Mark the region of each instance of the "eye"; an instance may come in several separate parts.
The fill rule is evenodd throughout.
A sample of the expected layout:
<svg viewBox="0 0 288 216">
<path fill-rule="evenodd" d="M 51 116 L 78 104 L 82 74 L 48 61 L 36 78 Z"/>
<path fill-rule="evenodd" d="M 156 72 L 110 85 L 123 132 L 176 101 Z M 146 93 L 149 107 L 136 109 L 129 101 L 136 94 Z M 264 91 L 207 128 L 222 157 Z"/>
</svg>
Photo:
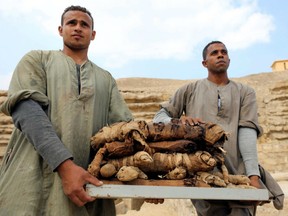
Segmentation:
<svg viewBox="0 0 288 216">
<path fill-rule="evenodd" d="M 71 20 L 66 23 L 68 25 L 76 25 L 78 23 L 74 20 Z"/>
<path fill-rule="evenodd" d="M 84 27 L 90 27 L 90 25 L 89 24 L 85 22 L 81 22 L 81 26 Z"/>
<path fill-rule="evenodd" d="M 218 52 L 219 51 L 215 50 L 210 53 L 212 56 L 213 56 L 217 54 Z"/>
</svg>

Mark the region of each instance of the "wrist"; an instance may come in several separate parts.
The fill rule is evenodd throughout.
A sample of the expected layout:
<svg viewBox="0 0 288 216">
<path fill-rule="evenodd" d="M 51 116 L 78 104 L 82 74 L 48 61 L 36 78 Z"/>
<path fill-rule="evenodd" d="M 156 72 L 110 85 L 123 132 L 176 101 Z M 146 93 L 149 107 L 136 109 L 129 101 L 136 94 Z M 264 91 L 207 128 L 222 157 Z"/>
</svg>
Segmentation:
<svg viewBox="0 0 288 216">
<path fill-rule="evenodd" d="M 260 177 L 257 175 L 252 175 L 250 176 L 249 177 L 250 181 L 250 185 L 256 188 L 260 188 L 258 189 L 262 188 L 260 181 Z"/>
<path fill-rule="evenodd" d="M 72 165 L 73 167 L 73 163 L 71 159 L 68 159 L 64 161 L 56 168 L 56 170 L 59 174 L 61 177 L 61 173 L 65 172 L 66 170 L 71 168 Z"/>
<path fill-rule="evenodd" d="M 248 179 L 253 180 L 259 180 L 260 177 L 257 175 L 252 175 L 248 177 L 250 178 Z"/>
</svg>

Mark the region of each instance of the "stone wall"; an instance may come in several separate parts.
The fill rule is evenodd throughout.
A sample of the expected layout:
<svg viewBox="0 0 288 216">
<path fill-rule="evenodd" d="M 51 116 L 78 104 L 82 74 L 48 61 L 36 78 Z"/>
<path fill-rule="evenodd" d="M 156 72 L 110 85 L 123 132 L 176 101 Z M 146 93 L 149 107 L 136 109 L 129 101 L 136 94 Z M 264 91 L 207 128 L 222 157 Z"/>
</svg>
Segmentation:
<svg viewBox="0 0 288 216">
<path fill-rule="evenodd" d="M 284 80 L 274 84 L 269 90 L 269 94 L 264 96 L 262 100 L 260 112 L 260 122 L 264 129 L 264 134 L 262 139 L 260 139 L 260 143 L 258 146 L 259 156 L 261 163 L 271 170 L 278 172 L 285 170 L 287 171 L 288 165 L 288 79 Z"/>
<path fill-rule="evenodd" d="M 14 128 L 13 123 L 11 117 L 7 116 L 0 112 L 0 164 L 2 164 L 2 159 L 4 154 L 6 150 L 6 147 L 11 135 L 13 128 Z M 0 106 L 6 98 L 7 96 L 7 92 L 5 91 L 0 91 Z"/>
<path fill-rule="evenodd" d="M 287 172 L 288 168 L 288 71 L 282 71 L 284 72 L 258 74 L 236 79 L 234 80 L 245 83 L 253 87 L 256 91 L 259 110 L 259 121 L 264 131 L 263 136 L 259 138 L 258 145 L 259 161 L 263 166 L 273 173 Z M 178 80 L 138 78 L 117 79 L 118 87 L 134 116 L 135 120 L 141 120 L 151 121 L 156 111 L 158 111 L 161 103 L 166 102 L 176 89 L 193 80 Z M 12 119 L 0 112 L 0 164 L 13 128 Z M 0 104 L 4 101 L 7 96 L 7 91 L 0 91 Z"/>
</svg>

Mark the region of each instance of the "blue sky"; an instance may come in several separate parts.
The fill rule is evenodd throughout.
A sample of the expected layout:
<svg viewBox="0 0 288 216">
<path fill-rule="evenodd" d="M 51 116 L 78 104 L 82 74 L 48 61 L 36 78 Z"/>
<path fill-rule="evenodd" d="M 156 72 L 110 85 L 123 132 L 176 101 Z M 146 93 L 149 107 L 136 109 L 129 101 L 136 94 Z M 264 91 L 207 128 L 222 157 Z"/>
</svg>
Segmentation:
<svg viewBox="0 0 288 216">
<path fill-rule="evenodd" d="M 88 0 L 84 1 L 54 0 L 45 1 L 39 0 L 0 0 L 0 23 L 1 31 L 0 38 L 1 42 L 0 57 L 1 61 L 0 68 L 0 89 L 7 90 L 13 71 L 21 57 L 30 50 L 39 49 L 48 49 L 57 50 L 62 49 L 62 39 L 58 34 L 57 30 L 60 23 L 60 17 L 64 9 L 72 4 L 84 6 L 91 11 L 95 21 L 96 38 L 91 44 L 88 57 L 99 66 L 109 71 L 115 78 L 138 77 L 178 79 L 198 79 L 206 77 L 207 73 L 201 62 L 201 53 L 204 46 L 212 40 L 222 40 L 228 48 L 231 61 L 229 72 L 230 78 L 242 77 L 247 75 L 265 72 L 271 72 L 271 64 L 276 60 L 288 59 L 287 51 L 288 29 L 287 15 L 288 1 L 284 0 L 273 1 L 269 0 L 137 0 Z"/>
</svg>

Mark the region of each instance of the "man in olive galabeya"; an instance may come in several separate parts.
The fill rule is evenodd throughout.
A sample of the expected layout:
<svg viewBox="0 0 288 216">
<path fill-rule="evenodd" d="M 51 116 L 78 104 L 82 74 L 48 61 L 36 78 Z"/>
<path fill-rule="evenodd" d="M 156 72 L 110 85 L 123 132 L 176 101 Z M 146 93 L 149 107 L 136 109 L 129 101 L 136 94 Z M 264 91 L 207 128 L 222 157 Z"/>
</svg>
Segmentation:
<svg viewBox="0 0 288 216">
<path fill-rule="evenodd" d="M 91 159 L 90 138 L 102 127 L 115 122 L 132 120 L 132 115 L 118 89 L 115 81 L 109 72 L 102 69 L 88 59 L 88 50 L 90 43 L 96 36 L 92 15 L 86 8 L 78 6 L 70 6 L 64 10 L 58 31 L 63 40 L 63 49 L 58 51 L 31 51 L 22 58 L 15 69 L 8 91 L 8 97 L 1 107 L 1 111 L 7 115 L 12 116 L 15 128 L 10 139 L 0 172 L 0 215 L 11 216 L 19 215 L 80 216 L 96 215 L 101 216 L 111 216 L 116 214 L 113 199 L 96 199 L 88 195 L 84 188 L 87 183 L 100 187 L 103 183 L 86 171 Z"/>
</svg>

